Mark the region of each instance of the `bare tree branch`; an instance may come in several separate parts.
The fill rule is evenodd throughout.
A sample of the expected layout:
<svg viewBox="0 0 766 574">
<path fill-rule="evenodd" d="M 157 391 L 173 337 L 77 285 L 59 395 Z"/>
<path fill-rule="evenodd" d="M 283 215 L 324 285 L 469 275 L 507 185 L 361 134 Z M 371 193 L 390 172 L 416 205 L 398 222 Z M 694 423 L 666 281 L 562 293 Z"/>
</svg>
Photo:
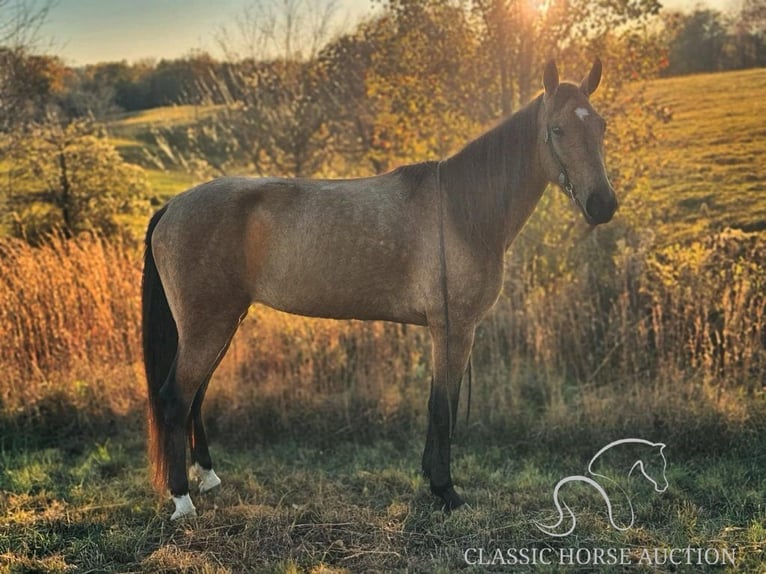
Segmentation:
<svg viewBox="0 0 766 574">
<path fill-rule="evenodd" d="M 245 59 L 262 60 L 273 60 L 277 59 L 302 61 L 314 58 L 325 43 L 341 30 L 337 0 L 254 0 L 243 9 L 232 29 L 224 27 L 217 36 L 217 42 L 227 60 L 234 61 Z"/>
<path fill-rule="evenodd" d="M 23 48 L 28 50 L 34 47 L 39 40 L 39 29 L 45 21 L 50 11 L 56 4 L 58 0 L 0 0 L 0 45 L 13 49 Z"/>
</svg>

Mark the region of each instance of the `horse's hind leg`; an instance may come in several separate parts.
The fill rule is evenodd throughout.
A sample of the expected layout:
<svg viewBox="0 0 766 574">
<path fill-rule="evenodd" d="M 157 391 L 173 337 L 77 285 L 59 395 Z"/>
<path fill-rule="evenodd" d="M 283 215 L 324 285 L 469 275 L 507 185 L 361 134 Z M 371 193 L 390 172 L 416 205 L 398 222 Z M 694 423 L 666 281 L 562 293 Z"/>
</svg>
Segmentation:
<svg viewBox="0 0 766 574">
<path fill-rule="evenodd" d="M 213 472 L 199 411 L 204 395 L 204 389 L 213 372 L 222 358 L 247 308 L 246 303 L 235 308 L 229 303 L 228 307 L 215 306 L 212 302 L 205 306 L 211 311 L 204 318 L 197 308 L 194 318 L 182 318 L 178 321 L 179 333 L 179 343 L 175 366 L 161 391 L 164 403 L 168 464 L 168 485 L 176 507 L 171 520 L 194 514 L 195 510 L 190 498 L 186 462 L 186 434 L 191 425 L 193 436 L 199 438 L 199 448 L 192 448 L 193 456 L 201 456 L 200 467 Z M 214 482 L 214 473 L 202 477 Z M 210 463 L 208 469 L 201 463 Z M 196 402 L 198 408 L 193 408 Z"/>
<path fill-rule="evenodd" d="M 221 481 L 213 469 L 213 464 L 209 451 L 207 438 L 202 417 L 201 409 L 207 387 L 209 383 L 209 378 L 199 389 L 193 401 L 187 430 L 192 465 L 190 471 L 198 481 L 200 494 L 206 492 L 220 485 Z"/>
</svg>

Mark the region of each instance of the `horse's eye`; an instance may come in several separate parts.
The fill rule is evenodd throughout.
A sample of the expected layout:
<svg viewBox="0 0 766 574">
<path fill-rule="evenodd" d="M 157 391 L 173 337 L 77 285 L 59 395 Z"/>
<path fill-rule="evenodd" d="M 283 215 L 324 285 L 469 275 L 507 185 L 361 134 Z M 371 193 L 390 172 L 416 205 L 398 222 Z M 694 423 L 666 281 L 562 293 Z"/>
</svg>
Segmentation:
<svg viewBox="0 0 766 574">
<path fill-rule="evenodd" d="M 555 126 L 551 128 L 551 132 L 555 135 L 557 136 L 561 136 L 565 133 L 564 132 L 562 128 L 558 126 Z"/>
</svg>

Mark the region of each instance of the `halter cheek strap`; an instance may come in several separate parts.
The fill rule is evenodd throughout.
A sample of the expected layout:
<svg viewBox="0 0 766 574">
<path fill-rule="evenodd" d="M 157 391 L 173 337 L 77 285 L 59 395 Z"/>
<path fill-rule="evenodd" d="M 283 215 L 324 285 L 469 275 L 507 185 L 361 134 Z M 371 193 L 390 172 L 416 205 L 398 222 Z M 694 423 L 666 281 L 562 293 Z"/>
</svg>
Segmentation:
<svg viewBox="0 0 766 574">
<path fill-rule="evenodd" d="M 545 136 L 545 141 L 548 145 L 555 162 L 558 164 L 559 170 L 558 183 L 571 199 L 576 202 L 573 186 L 569 178 L 567 170 L 557 151 L 553 142 L 553 137 L 552 128 L 548 125 Z"/>
</svg>

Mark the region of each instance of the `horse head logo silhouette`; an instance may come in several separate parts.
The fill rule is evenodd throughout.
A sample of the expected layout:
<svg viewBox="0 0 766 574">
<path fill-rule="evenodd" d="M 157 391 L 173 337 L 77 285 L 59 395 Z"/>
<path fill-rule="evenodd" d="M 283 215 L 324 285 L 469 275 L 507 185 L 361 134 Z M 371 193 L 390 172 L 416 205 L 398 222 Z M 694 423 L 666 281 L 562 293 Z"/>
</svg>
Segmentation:
<svg viewBox="0 0 766 574">
<path fill-rule="evenodd" d="M 607 452 L 616 447 L 632 447 L 639 453 L 626 475 L 631 476 L 634 470 L 638 469 L 647 480 L 652 483 L 656 492 L 663 493 L 668 487 L 668 482 L 665 474 L 667 463 L 664 452 L 666 445 L 662 443 L 654 443 L 646 440 L 629 438 L 615 441 L 604 447 L 596 453 L 590 461 L 588 467 L 589 476 L 575 475 L 563 478 L 556 484 L 553 494 L 554 504 L 558 513 L 558 520 L 553 524 L 541 524 L 538 520 L 534 522 L 538 529 L 551 536 L 558 537 L 563 537 L 572 533 L 576 526 L 576 518 L 574 513 L 567 504 L 559 499 L 559 493 L 562 487 L 571 482 L 581 482 L 594 487 L 604 500 L 606 504 L 610 524 L 616 529 L 622 531 L 627 530 L 633 526 L 635 518 L 632 502 L 626 492 L 612 479 L 593 470 L 595 465 Z M 621 526 L 615 523 L 611 501 L 603 485 L 604 481 L 614 484 L 624 495 L 630 511 L 630 520 L 628 526 Z M 564 508 L 568 514 L 570 521 L 569 527 L 565 532 L 558 531 L 565 519 Z"/>
</svg>

